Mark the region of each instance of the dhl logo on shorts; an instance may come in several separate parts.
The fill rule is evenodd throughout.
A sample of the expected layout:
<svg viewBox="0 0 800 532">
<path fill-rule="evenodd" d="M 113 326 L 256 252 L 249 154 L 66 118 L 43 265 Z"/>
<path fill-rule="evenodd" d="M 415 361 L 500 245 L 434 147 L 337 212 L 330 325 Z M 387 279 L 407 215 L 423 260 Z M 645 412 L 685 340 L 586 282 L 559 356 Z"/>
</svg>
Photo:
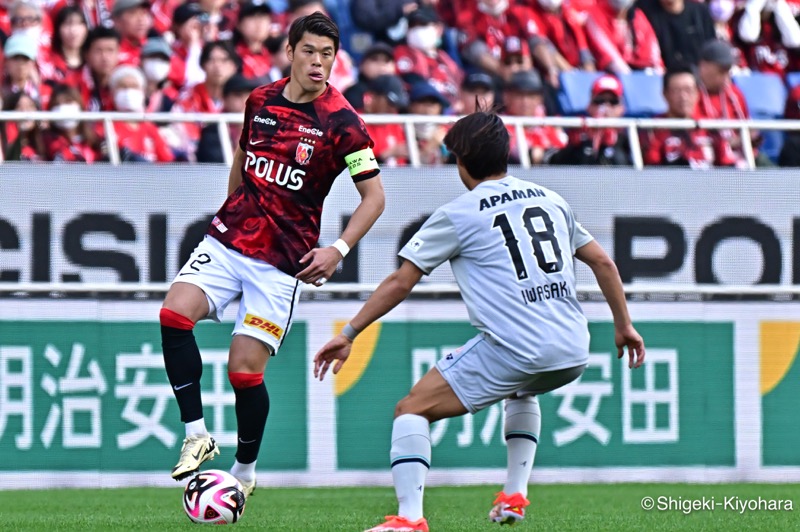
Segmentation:
<svg viewBox="0 0 800 532">
<path fill-rule="evenodd" d="M 280 339 L 283 334 L 283 329 L 279 326 L 266 319 L 247 313 L 244 320 L 244 325 L 250 326 L 266 332 L 278 339 Z"/>
</svg>

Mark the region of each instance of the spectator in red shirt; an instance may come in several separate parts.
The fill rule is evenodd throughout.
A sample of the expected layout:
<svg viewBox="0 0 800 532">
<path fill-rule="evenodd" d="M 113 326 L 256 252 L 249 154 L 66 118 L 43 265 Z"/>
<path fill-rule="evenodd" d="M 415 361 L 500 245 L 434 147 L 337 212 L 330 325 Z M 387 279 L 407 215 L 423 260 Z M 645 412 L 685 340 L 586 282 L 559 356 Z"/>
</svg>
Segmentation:
<svg viewBox="0 0 800 532">
<path fill-rule="evenodd" d="M 521 117 L 546 117 L 546 112 L 544 102 L 544 85 L 538 73 L 533 70 L 514 72 L 505 88 L 504 95 L 505 111 L 507 115 Z M 559 128 L 548 126 L 527 126 L 523 129 L 525 139 L 524 143 L 527 148 L 529 159 L 532 164 L 539 164 L 543 162 L 546 156 L 566 145 L 566 134 Z M 521 161 L 521 157 L 516 126 L 508 125 L 510 144 L 509 162 L 518 165 Z"/>
<path fill-rule="evenodd" d="M 459 114 L 472 114 L 478 109 L 493 109 L 495 104 L 495 85 L 492 77 L 487 74 L 480 72 L 475 72 L 468 75 L 467 76 L 461 86 L 460 99 L 456 112 Z"/>
<path fill-rule="evenodd" d="M 406 44 L 401 44 L 395 47 L 394 56 L 398 72 L 405 82 L 410 85 L 419 81 L 426 80 L 448 99 L 451 105 L 455 104 L 458 98 L 458 88 L 463 78 L 463 74 L 458 66 L 448 54 L 440 48 L 444 28 L 435 10 L 431 7 L 422 6 L 407 15 L 408 29 L 406 36 Z"/>
<path fill-rule="evenodd" d="M 756 71 L 773 73 L 785 77 L 786 73 L 800 70 L 800 27 L 790 6 L 786 0 L 749 0 L 738 21 L 735 42 L 743 52 L 749 67 Z"/>
<path fill-rule="evenodd" d="M 364 103 L 364 113 L 381 114 L 397 114 L 405 109 L 409 103 L 409 98 L 402 81 L 398 76 L 391 74 L 378 76 L 369 83 L 367 90 L 363 95 Z M 375 144 L 373 148 L 376 157 L 382 166 L 394 167 L 399 166 L 405 166 L 408 162 L 408 145 L 403 125 L 398 123 L 390 124 L 367 124 L 368 131 Z"/>
<path fill-rule="evenodd" d="M 42 80 L 76 87 L 80 85 L 81 71 L 84 65 L 82 47 L 88 35 L 88 24 L 82 11 L 77 6 L 67 5 L 59 10 L 55 17 L 51 48 L 45 53 L 40 55 L 39 68 Z"/>
<path fill-rule="evenodd" d="M 115 29 L 98 26 L 90 31 L 83 47 L 83 54 L 86 63 L 82 71 L 80 86 L 85 110 L 91 111 L 101 111 L 113 110 L 114 106 L 108 83 L 111 73 L 119 63 L 120 36 Z"/>
<path fill-rule="evenodd" d="M 180 113 L 220 113 L 222 108 L 223 89 L 226 82 L 237 72 L 239 65 L 238 58 L 231 44 L 224 41 L 216 41 L 205 45 L 201 54 L 200 63 L 206 74 L 205 81 L 188 89 L 183 92 L 173 107 L 173 112 Z M 170 129 L 175 135 L 170 140 L 174 150 L 180 153 L 185 153 L 189 160 L 193 160 L 200 134 L 202 124 L 185 122 L 174 124 Z"/>
<path fill-rule="evenodd" d="M 4 61 L 5 73 L 0 94 L 0 99 L 4 99 L 15 93 L 24 92 L 36 101 L 40 100 L 41 96 L 38 73 L 36 67 L 36 60 L 38 44 L 34 37 L 24 34 L 13 34 L 7 40 L 4 47 L 5 63 Z"/>
<path fill-rule="evenodd" d="M 541 21 L 547 37 L 559 52 L 554 56 L 557 66 L 562 71 L 578 68 L 589 71 L 595 71 L 595 63 L 593 55 L 589 49 L 585 27 L 586 15 L 575 7 L 569 0 L 565 3 L 561 0 L 529 0 L 534 10 Z"/>
<path fill-rule="evenodd" d="M 86 121 L 79 121 L 73 118 L 54 120 L 50 122 L 50 127 L 43 132 L 44 159 L 48 161 L 77 162 L 93 163 L 99 160 L 101 155 L 100 143 L 92 124 Z M 76 88 L 65 85 L 57 85 L 53 91 L 50 102 L 50 111 L 57 113 L 70 113 L 77 114 L 82 111 L 81 97 Z"/>
<path fill-rule="evenodd" d="M 559 88 L 558 70 L 556 66 L 552 45 L 546 38 L 544 28 L 531 8 L 521 5 L 509 5 L 508 0 L 478 0 L 477 10 L 460 11 L 458 18 L 458 27 L 465 33 L 465 44 L 462 50 L 462 55 L 467 62 L 482 70 L 497 76 L 502 76 L 502 48 L 507 38 L 512 36 L 526 41 L 538 68 L 544 72 L 546 81 L 554 88 Z"/>
<path fill-rule="evenodd" d="M 153 20 L 149 0 L 115 0 L 112 12 L 114 26 L 119 33 L 121 38 L 119 60 L 119 64 L 129 64 L 137 66 L 140 64 L 140 51 L 153 24 Z"/>
<path fill-rule="evenodd" d="M 696 116 L 700 118 L 719 119 L 748 119 L 750 115 L 744 96 L 738 88 L 731 81 L 730 71 L 735 62 L 735 56 L 732 45 L 718 39 L 705 44 L 701 50 L 698 68 L 700 95 L 698 103 Z M 742 140 L 738 129 L 712 131 L 712 136 L 716 141 L 728 143 L 732 149 L 728 157 L 717 161 L 717 165 L 726 166 L 746 167 L 747 163 L 742 150 Z"/>
<path fill-rule="evenodd" d="M 570 130 L 568 145 L 548 159 L 550 164 L 566 165 L 630 165 L 631 161 L 629 140 L 625 131 L 615 128 L 587 128 Z M 622 102 L 623 88 L 619 79 L 611 75 L 604 75 L 596 79 L 591 88 L 592 99 L 587 110 L 588 116 L 595 118 L 618 118 L 623 116 L 625 110 Z"/>
<path fill-rule="evenodd" d="M 17 122 L 6 122 L 0 126 L 6 125 L 0 129 L 0 146 L 4 160 L 11 161 L 42 161 L 43 147 L 40 122 L 32 120 Z M 31 96 L 24 92 L 16 92 L 3 101 L 3 111 L 31 112 L 40 110 L 38 104 Z"/>
<path fill-rule="evenodd" d="M 123 162 L 170 162 L 174 160 L 174 156 L 155 125 L 149 122 L 126 122 L 114 121 L 114 128 L 117 138 L 120 157 Z M 129 65 L 123 65 L 116 68 L 111 75 L 109 83 L 113 96 L 116 111 L 140 113 L 144 111 L 145 99 L 145 80 L 144 75 L 139 68 Z"/>
<path fill-rule="evenodd" d="M 358 76 L 358 81 L 344 92 L 344 96 L 356 110 L 360 110 L 364 108 L 363 97 L 371 81 L 382 75 L 393 75 L 397 73 L 394 57 L 394 48 L 387 43 L 378 42 L 369 47 L 362 56 Z"/>
<path fill-rule="evenodd" d="M 173 24 L 172 29 L 175 40 L 172 46 L 171 65 L 169 78 L 172 84 L 178 89 L 201 83 L 205 78 L 205 74 L 200 66 L 199 60 L 203 45 L 203 22 L 209 16 L 201 10 L 198 4 L 188 2 L 177 7 L 173 14 Z"/>
<path fill-rule="evenodd" d="M 713 166 L 715 159 L 715 145 L 709 133 L 699 128 L 694 129 L 659 129 L 649 130 L 641 135 L 641 144 L 644 163 L 650 165 L 663 165 L 688 166 L 694 169 L 706 169 Z M 669 109 L 662 117 L 666 118 L 687 119 L 695 118 L 696 107 L 699 95 L 696 77 L 689 67 L 668 70 L 663 77 L 663 93 Z"/>
<path fill-rule="evenodd" d="M 203 40 L 206 42 L 212 42 L 216 40 L 231 40 L 237 19 L 237 14 L 239 6 L 238 2 L 231 0 L 199 0 L 198 3 L 202 11 L 208 15 L 208 20 L 204 24 L 204 33 Z"/>
<path fill-rule="evenodd" d="M 169 112 L 179 95 L 177 88 L 171 83 L 169 76 L 171 69 L 170 59 L 173 52 L 165 40 L 159 37 L 151 37 L 145 43 L 141 51 L 142 69 L 146 79 L 146 111 L 151 112 Z"/>
<path fill-rule="evenodd" d="M 271 57 L 265 45 L 265 41 L 270 35 L 272 10 L 265 0 L 249 0 L 240 7 L 238 22 L 233 34 L 233 40 L 237 54 L 242 62 L 242 73 L 245 77 L 258 80 L 265 84 L 268 80 L 271 66 Z"/>
<path fill-rule="evenodd" d="M 784 167 L 800 167 L 800 132 L 796 131 L 789 131 L 787 134 L 778 159 L 779 166 Z M 790 93 L 786 101 L 784 118 L 791 120 L 800 120 L 800 86 L 796 86 Z"/>
<path fill-rule="evenodd" d="M 235 113 L 243 115 L 246 108 L 246 102 L 251 92 L 260 85 L 257 81 L 246 78 L 240 74 L 235 74 L 225 84 L 223 90 L 223 113 Z M 217 123 L 209 123 L 202 128 L 196 154 L 196 161 L 202 163 L 223 163 L 224 159 L 218 125 Z M 241 134 L 242 122 L 228 123 L 228 137 L 224 141 L 229 143 L 234 153 Z"/>
<path fill-rule="evenodd" d="M 648 19 L 640 9 L 634 6 L 634 0 L 599 0 L 590 12 L 586 25 L 587 36 L 590 48 L 595 58 L 598 69 L 612 72 L 619 75 L 626 74 L 634 70 L 652 69 L 663 72 L 664 66 L 658 41 Z"/>
</svg>

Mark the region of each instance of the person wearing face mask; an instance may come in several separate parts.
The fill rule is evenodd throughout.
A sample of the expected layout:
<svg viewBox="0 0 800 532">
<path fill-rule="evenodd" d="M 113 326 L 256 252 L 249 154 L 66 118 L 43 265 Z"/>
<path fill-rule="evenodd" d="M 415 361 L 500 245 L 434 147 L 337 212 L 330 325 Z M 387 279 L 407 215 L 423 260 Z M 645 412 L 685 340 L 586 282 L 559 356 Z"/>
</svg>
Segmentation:
<svg viewBox="0 0 800 532">
<path fill-rule="evenodd" d="M 394 57 L 398 73 L 407 84 L 412 85 L 416 82 L 426 80 L 453 105 L 458 101 L 458 88 L 463 78 L 463 74 L 458 66 L 448 54 L 439 48 L 444 28 L 435 10 L 430 7 L 423 6 L 410 13 L 407 18 L 409 27 L 406 37 L 406 44 L 402 44 L 395 47 Z"/>
<path fill-rule="evenodd" d="M 570 1 L 565 3 L 561 0 L 532 0 L 530 4 L 542 22 L 546 32 L 546 36 L 555 47 L 557 51 L 555 58 L 558 68 L 563 71 L 578 68 L 588 71 L 595 71 L 595 65 L 594 58 L 589 48 L 584 25 L 586 20 L 585 12 L 581 11 Z"/>
<path fill-rule="evenodd" d="M 624 129 L 610 128 L 592 128 L 571 129 L 568 135 L 569 139 L 566 147 L 553 154 L 546 162 L 555 165 L 589 165 L 593 166 L 622 165 L 627 166 L 631 165 L 631 153 L 629 140 Z M 591 88 L 591 99 L 587 112 L 588 116 L 594 118 L 619 118 L 623 116 L 625 109 L 622 102 L 623 88 L 618 78 L 612 75 L 603 75 L 595 80 Z"/>
<path fill-rule="evenodd" d="M 114 121 L 114 129 L 117 137 L 120 156 L 123 162 L 171 162 L 176 158 L 160 134 L 156 126 L 149 122 L 130 122 Z M 116 111 L 142 113 L 145 109 L 145 77 L 141 69 L 128 65 L 124 65 L 116 68 L 111 74 L 109 82 Z M 98 134 L 101 138 L 105 138 L 101 123 Z"/>
<path fill-rule="evenodd" d="M 641 0 L 637 5 L 645 14 L 655 33 L 661 50 L 662 59 L 667 69 L 676 68 L 685 64 L 695 64 L 699 57 L 700 49 L 705 42 L 715 38 L 716 32 L 708 4 L 687 0 Z"/>
<path fill-rule="evenodd" d="M 733 21 L 734 31 L 733 43 L 740 48 L 747 65 L 754 71 L 773 73 L 783 77 L 788 73 L 800 70 L 800 26 L 793 13 L 793 7 L 785 0 L 748 0 L 738 22 Z M 799 7 L 795 3 L 794 10 Z"/>
<path fill-rule="evenodd" d="M 546 83 L 556 90 L 560 87 L 559 70 L 556 64 L 553 44 L 547 39 L 544 25 L 533 10 L 528 6 L 517 4 L 510 4 L 509 0 L 477 0 L 476 9 L 463 11 L 458 14 L 457 27 L 463 31 L 465 36 L 461 52 L 465 61 L 478 69 L 499 77 L 502 73 L 502 48 L 507 38 L 514 37 L 527 42 L 536 67 L 542 74 Z"/>
<path fill-rule="evenodd" d="M 101 159 L 100 142 L 90 122 L 68 118 L 50 121 L 50 125 L 42 134 L 44 149 L 44 159 L 48 161 L 93 163 Z M 49 110 L 54 113 L 69 113 L 76 114 L 82 112 L 82 107 L 80 95 L 74 87 L 63 85 L 57 85 L 54 89 L 51 97 Z"/>
<path fill-rule="evenodd" d="M 45 30 L 43 25 L 44 19 L 43 12 L 39 3 L 31 0 L 18 0 L 10 4 L 9 12 L 10 26 L 11 34 L 24 35 L 28 36 L 37 42 L 38 46 L 43 50 L 47 49 L 51 45 L 50 32 Z"/>
<path fill-rule="evenodd" d="M 179 92 L 169 79 L 172 69 L 171 59 L 172 51 L 166 41 L 159 37 L 151 37 L 145 43 L 141 50 L 142 69 L 146 79 L 146 112 L 169 112 L 179 96 Z"/>
<path fill-rule="evenodd" d="M 730 42 L 733 38 L 733 34 L 730 22 L 737 10 L 737 4 L 735 0 L 710 0 L 708 3 L 710 15 L 714 23 L 716 38 Z"/>
<path fill-rule="evenodd" d="M 658 40 L 645 14 L 638 8 L 634 6 L 635 0 L 598 0 L 596 4 L 588 13 L 586 28 L 589 46 L 595 58 L 598 70 L 604 70 L 619 75 L 627 74 L 634 70 L 651 69 L 659 73 L 665 69 Z"/>
</svg>

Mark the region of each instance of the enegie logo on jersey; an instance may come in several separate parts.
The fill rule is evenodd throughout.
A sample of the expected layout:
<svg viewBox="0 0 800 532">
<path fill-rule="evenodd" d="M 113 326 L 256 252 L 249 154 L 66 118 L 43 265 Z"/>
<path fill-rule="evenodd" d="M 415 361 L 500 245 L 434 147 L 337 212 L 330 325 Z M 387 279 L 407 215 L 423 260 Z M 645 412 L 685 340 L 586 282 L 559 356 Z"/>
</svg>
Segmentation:
<svg viewBox="0 0 800 532">
<path fill-rule="evenodd" d="M 313 145 L 303 142 L 299 142 L 297 147 L 296 152 L 295 158 L 298 163 L 302 165 L 307 165 L 312 155 L 314 149 Z"/>
</svg>

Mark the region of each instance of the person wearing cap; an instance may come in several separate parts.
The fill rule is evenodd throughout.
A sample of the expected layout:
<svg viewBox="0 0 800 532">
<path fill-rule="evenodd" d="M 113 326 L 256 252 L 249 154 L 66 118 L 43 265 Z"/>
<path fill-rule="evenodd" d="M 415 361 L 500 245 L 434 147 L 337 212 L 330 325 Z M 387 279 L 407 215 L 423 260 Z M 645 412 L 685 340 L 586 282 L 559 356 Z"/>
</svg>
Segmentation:
<svg viewBox="0 0 800 532">
<path fill-rule="evenodd" d="M 736 85 L 732 83 L 730 72 L 736 61 L 736 57 L 733 47 L 727 42 L 720 40 L 710 40 L 701 49 L 697 71 L 699 80 L 700 97 L 698 101 L 696 115 L 700 119 L 726 119 L 743 120 L 751 118 L 744 95 Z M 743 153 L 741 137 L 738 128 L 728 130 L 716 130 L 711 132 L 713 137 L 728 142 L 732 150 L 730 159 L 719 164 L 728 166 L 745 167 L 747 163 Z M 752 136 L 758 139 L 758 133 L 753 132 Z M 759 154 L 754 145 L 754 154 Z"/>
<path fill-rule="evenodd" d="M 590 165 L 594 166 L 617 165 L 631 166 L 631 151 L 628 137 L 625 129 L 609 128 L 584 128 L 571 129 L 568 134 L 568 145 L 547 158 L 548 164 L 569 165 Z M 594 118 L 619 118 L 624 115 L 625 109 L 622 101 L 624 88 L 618 78 L 612 75 L 605 74 L 595 80 L 591 88 L 591 100 L 587 110 L 587 116 Z"/>
<path fill-rule="evenodd" d="M 464 60 L 476 68 L 496 76 L 502 76 L 502 51 L 506 39 L 512 36 L 527 42 L 531 55 L 544 74 L 546 83 L 556 89 L 560 86 L 559 71 L 555 62 L 554 48 L 545 35 L 545 29 L 534 11 L 528 6 L 515 4 L 502 0 L 477 0 L 477 9 L 465 9 L 458 14 L 457 25 L 465 34 L 465 42 L 461 51 Z"/>
<path fill-rule="evenodd" d="M 223 88 L 223 101 L 222 112 L 244 115 L 247 99 L 252 91 L 260 85 L 257 81 L 246 77 L 238 73 L 232 76 L 225 84 Z M 200 163 L 224 163 L 223 151 L 219 134 L 219 127 L 215 122 L 203 126 L 197 147 L 196 160 Z M 242 123 L 228 123 L 228 138 L 227 140 L 235 152 L 236 144 L 241 135 Z"/>
<path fill-rule="evenodd" d="M 146 79 L 146 112 L 169 112 L 179 96 L 179 91 L 171 81 L 172 67 L 171 58 L 173 53 L 168 43 L 162 37 L 151 37 L 145 42 L 141 52 L 142 69 Z"/>
<path fill-rule="evenodd" d="M 38 102 L 41 98 L 41 89 L 36 64 L 38 41 L 32 36 L 21 34 L 12 34 L 6 41 L 3 49 L 5 58 L 4 66 L 5 76 L 0 76 L 3 82 L 0 94 L 0 99 L 4 99 L 12 94 L 23 92 L 29 95 Z"/>
<path fill-rule="evenodd" d="M 409 103 L 408 96 L 401 78 L 393 74 L 379 76 L 370 82 L 364 96 L 364 113 L 383 114 L 397 114 L 405 110 Z M 399 123 L 391 123 L 389 124 L 368 124 L 367 129 L 374 142 L 373 152 L 381 165 L 390 167 L 405 166 L 408 162 L 408 151 L 407 140 L 403 125 Z"/>
<path fill-rule="evenodd" d="M 644 163 L 650 165 L 687 166 L 694 169 L 705 169 L 713 167 L 718 154 L 715 152 L 716 144 L 708 132 L 700 128 L 690 129 L 659 129 L 641 130 L 640 141 Z M 691 68 L 687 67 L 669 69 L 663 77 L 663 94 L 668 106 L 667 112 L 657 118 L 688 119 L 695 119 L 696 107 L 699 96 L 696 77 Z"/>
<path fill-rule="evenodd" d="M 448 129 L 443 125 L 434 123 L 416 123 L 414 126 L 421 163 L 427 165 L 437 165 L 446 162 L 446 153 L 443 148 L 443 139 Z M 421 115 L 442 116 L 449 105 L 449 101 L 432 85 L 426 81 L 420 81 L 411 86 L 409 93 L 409 114 Z"/>
<path fill-rule="evenodd" d="M 102 26 L 91 29 L 82 48 L 85 61 L 85 65 L 81 75 L 80 87 L 83 100 L 84 108 L 89 111 L 106 111 L 114 109 L 113 100 L 108 84 L 111 73 L 119 64 L 120 35 L 115 29 Z"/>
<path fill-rule="evenodd" d="M 120 157 L 123 162 L 172 162 L 175 157 L 156 126 L 152 122 L 113 121 Z M 125 112 L 142 113 L 145 109 L 145 77 L 140 68 L 130 65 L 119 65 L 112 73 L 109 79 L 109 84 L 112 94 L 116 111 Z M 101 122 L 97 127 L 99 138 L 105 138 L 104 126 Z"/>
<path fill-rule="evenodd" d="M 271 68 L 271 57 L 265 45 L 265 41 L 270 36 L 272 10 L 266 0 L 249 0 L 241 5 L 237 25 L 233 33 L 233 41 L 236 51 L 242 62 L 242 72 L 245 77 L 261 80 L 264 84 L 268 79 L 269 72 Z"/>
<path fill-rule="evenodd" d="M 382 75 L 393 75 L 397 73 L 396 66 L 394 59 L 394 48 L 388 44 L 381 42 L 376 42 L 367 49 L 362 56 L 359 66 L 358 77 L 357 82 L 347 89 L 343 94 L 348 101 L 356 110 L 360 110 L 364 108 L 364 104 L 363 97 L 371 81 Z"/>
<path fill-rule="evenodd" d="M 529 71 L 534 68 L 530 53 L 529 45 L 526 41 L 514 36 L 507 36 L 503 44 L 501 59 L 501 76 L 504 81 L 508 82 L 513 74 L 520 71 Z"/>
<path fill-rule="evenodd" d="M 187 2 L 176 7 L 173 13 L 171 30 L 174 40 L 171 46 L 170 69 L 169 80 L 178 90 L 204 82 L 205 74 L 200 66 L 199 58 L 204 44 L 204 27 L 208 17 L 198 4 L 191 2 Z"/>
<path fill-rule="evenodd" d="M 50 48 L 39 55 L 38 60 L 39 71 L 42 80 L 52 84 L 61 83 L 75 87 L 79 87 L 84 60 L 82 52 L 82 47 L 88 35 L 88 25 L 83 11 L 76 6 L 67 5 L 56 12 L 53 24 L 53 33 Z"/>
<path fill-rule="evenodd" d="M 544 101 L 544 92 L 545 88 L 540 76 L 535 70 L 522 70 L 512 74 L 504 89 L 505 114 L 510 116 L 527 117 L 547 117 Z M 562 129 L 550 126 L 525 126 L 524 131 L 524 140 L 528 153 L 529 159 L 532 164 L 541 164 L 547 155 L 566 146 L 566 135 Z M 510 146 L 509 161 L 513 164 L 520 164 L 521 158 L 516 126 L 508 124 L 507 128 L 510 138 Z"/>
<path fill-rule="evenodd" d="M 407 15 L 408 27 L 405 44 L 400 44 L 395 47 L 394 56 L 398 72 L 405 82 L 410 85 L 418 81 L 426 80 L 438 90 L 448 101 L 451 106 L 458 101 L 458 88 L 463 78 L 463 73 L 457 64 L 445 51 L 440 48 L 444 27 L 433 7 L 422 5 Z"/>
<path fill-rule="evenodd" d="M 206 44 L 203 48 L 200 59 L 201 65 L 206 74 L 205 81 L 185 90 L 174 105 L 172 111 L 178 113 L 220 113 L 223 105 L 223 89 L 226 82 L 239 70 L 240 62 L 231 43 L 223 41 L 217 41 Z M 189 160 L 193 161 L 200 135 L 202 124 L 185 122 L 173 124 L 170 129 L 175 135 L 169 139 L 174 150 L 179 153 L 185 153 Z"/>
<path fill-rule="evenodd" d="M 634 70 L 652 69 L 663 73 L 664 65 L 657 37 L 645 14 L 635 5 L 635 0 L 597 0 L 596 4 L 588 13 L 586 29 L 589 47 L 596 61 L 597 69 L 607 71 L 619 75 L 627 74 Z"/>
<path fill-rule="evenodd" d="M 480 72 L 473 72 L 465 77 L 461 87 L 458 106 L 455 110 L 458 114 L 470 114 L 476 112 L 479 108 L 485 110 L 493 109 L 495 104 L 495 86 L 493 78 L 487 74 Z"/>
<path fill-rule="evenodd" d="M 140 51 L 153 24 L 150 0 L 115 0 L 112 10 L 112 17 L 115 29 L 120 33 L 121 38 L 119 60 L 120 64 L 140 65 Z"/>
</svg>

